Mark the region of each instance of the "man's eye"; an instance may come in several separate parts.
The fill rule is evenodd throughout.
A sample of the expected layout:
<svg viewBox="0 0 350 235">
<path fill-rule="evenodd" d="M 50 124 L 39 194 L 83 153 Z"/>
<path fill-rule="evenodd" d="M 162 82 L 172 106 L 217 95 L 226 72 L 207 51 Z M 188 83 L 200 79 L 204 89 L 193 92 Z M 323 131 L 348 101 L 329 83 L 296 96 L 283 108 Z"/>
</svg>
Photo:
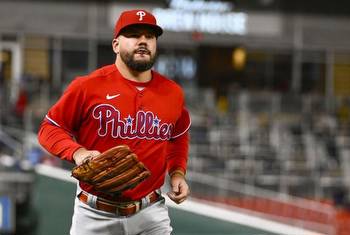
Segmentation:
<svg viewBox="0 0 350 235">
<path fill-rule="evenodd" d="M 155 35 L 151 33 L 147 34 L 131 33 L 125 34 L 126 37 L 131 38 L 140 38 L 143 34 L 147 39 L 151 39 L 155 37 Z"/>
<path fill-rule="evenodd" d="M 137 38 L 141 36 L 137 34 L 136 34 L 128 34 L 127 37 L 132 38 Z"/>
</svg>

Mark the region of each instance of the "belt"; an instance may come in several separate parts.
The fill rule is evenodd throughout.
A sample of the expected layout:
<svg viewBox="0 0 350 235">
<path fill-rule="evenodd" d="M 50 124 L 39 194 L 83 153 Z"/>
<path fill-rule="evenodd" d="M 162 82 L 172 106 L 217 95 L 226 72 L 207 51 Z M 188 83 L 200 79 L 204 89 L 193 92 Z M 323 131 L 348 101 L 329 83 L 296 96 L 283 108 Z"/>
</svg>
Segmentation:
<svg viewBox="0 0 350 235">
<path fill-rule="evenodd" d="M 93 207 L 96 209 L 107 212 L 115 214 L 119 216 L 130 216 L 136 213 L 142 209 L 155 202 L 162 196 L 155 191 L 153 191 L 145 197 L 138 201 L 135 201 L 123 203 L 118 203 L 110 201 L 107 201 L 104 199 L 97 197 Z M 86 204 L 91 206 L 88 202 L 89 197 L 90 195 L 83 191 L 78 195 L 78 199 L 82 202 Z"/>
</svg>

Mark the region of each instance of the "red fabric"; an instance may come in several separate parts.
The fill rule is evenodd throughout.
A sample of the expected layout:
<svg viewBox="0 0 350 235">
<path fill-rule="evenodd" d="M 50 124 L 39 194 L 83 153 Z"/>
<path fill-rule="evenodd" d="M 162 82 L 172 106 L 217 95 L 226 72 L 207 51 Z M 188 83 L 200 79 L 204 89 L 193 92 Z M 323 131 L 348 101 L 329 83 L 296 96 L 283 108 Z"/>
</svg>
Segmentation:
<svg viewBox="0 0 350 235">
<path fill-rule="evenodd" d="M 187 131 L 182 135 L 177 138 L 171 140 L 168 144 L 168 153 L 167 157 L 168 161 L 168 172 L 172 172 L 176 170 L 180 170 L 184 173 L 186 173 L 187 158 L 177 156 L 188 156 L 188 152 L 189 148 L 188 147 L 189 139 L 189 135 Z"/>
<path fill-rule="evenodd" d="M 62 159 L 73 162 L 72 156 L 74 152 L 78 149 L 82 147 L 82 146 L 73 140 L 71 135 L 65 131 L 51 123 L 46 120 L 44 120 L 41 125 L 38 134 L 39 138 L 38 139 L 41 145 L 46 149 L 53 155 L 58 156 Z"/>
<path fill-rule="evenodd" d="M 133 150 L 152 173 L 150 177 L 134 189 L 126 191 L 122 196 L 136 200 L 163 186 L 166 170 L 178 168 L 186 170 L 188 146 L 188 129 L 190 125 L 189 115 L 184 106 L 184 97 L 181 88 L 174 82 L 167 79 L 155 72 L 152 72 L 152 80 L 141 92 L 121 75 L 114 64 L 102 68 L 87 76 L 77 78 L 72 82 L 59 100 L 49 111 L 46 118 L 40 128 L 38 137 L 40 142 L 49 152 L 71 162 L 73 154 L 81 145 L 90 150 L 97 150 L 101 152 L 120 144 L 126 144 Z M 85 190 L 96 195 L 87 184 L 80 183 L 81 187 Z"/>
<path fill-rule="evenodd" d="M 136 87 L 143 87 L 143 88 L 148 86 L 151 82 L 152 81 L 144 82 L 138 82 L 129 80 L 125 80 Z"/>
</svg>

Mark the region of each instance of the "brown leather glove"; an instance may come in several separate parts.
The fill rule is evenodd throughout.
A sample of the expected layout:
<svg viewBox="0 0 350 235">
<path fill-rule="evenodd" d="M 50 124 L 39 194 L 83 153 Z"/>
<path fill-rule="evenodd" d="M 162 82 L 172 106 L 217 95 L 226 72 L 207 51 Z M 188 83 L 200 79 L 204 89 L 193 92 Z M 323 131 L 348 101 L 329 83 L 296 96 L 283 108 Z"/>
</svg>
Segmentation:
<svg viewBox="0 0 350 235">
<path fill-rule="evenodd" d="M 95 157 L 88 159 L 81 164 L 73 168 L 72 172 L 72 176 L 79 180 L 92 185 L 95 190 L 104 192 L 105 193 L 120 193 L 125 190 L 133 188 L 148 177 L 150 176 L 150 172 L 130 149 L 127 145 L 119 145 L 108 150 Z"/>
</svg>

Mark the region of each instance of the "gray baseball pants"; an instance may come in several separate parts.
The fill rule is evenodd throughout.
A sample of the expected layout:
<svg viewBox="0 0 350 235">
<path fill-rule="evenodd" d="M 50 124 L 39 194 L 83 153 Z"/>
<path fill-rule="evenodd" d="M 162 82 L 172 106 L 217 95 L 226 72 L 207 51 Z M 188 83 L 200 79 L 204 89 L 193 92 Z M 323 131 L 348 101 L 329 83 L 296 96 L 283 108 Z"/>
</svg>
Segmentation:
<svg viewBox="0 0 350 235">
<path fill-rule="evenodd" d="M 163 199 L 141 210 L 137 213 L 129 217 L 123 217 L 117 216 L 111 213 L 98 210 L 82 202 L 77 197 L 75 198 L 74 213 L 72 219 L 72 223 L 70 231 L 70 235 L 170 235 L 172 230 L 168 213 L 168 209 L 165 204 L 165 200 Z M 81 192 L 78 185 L 77 195 Z"/>
</svg>

